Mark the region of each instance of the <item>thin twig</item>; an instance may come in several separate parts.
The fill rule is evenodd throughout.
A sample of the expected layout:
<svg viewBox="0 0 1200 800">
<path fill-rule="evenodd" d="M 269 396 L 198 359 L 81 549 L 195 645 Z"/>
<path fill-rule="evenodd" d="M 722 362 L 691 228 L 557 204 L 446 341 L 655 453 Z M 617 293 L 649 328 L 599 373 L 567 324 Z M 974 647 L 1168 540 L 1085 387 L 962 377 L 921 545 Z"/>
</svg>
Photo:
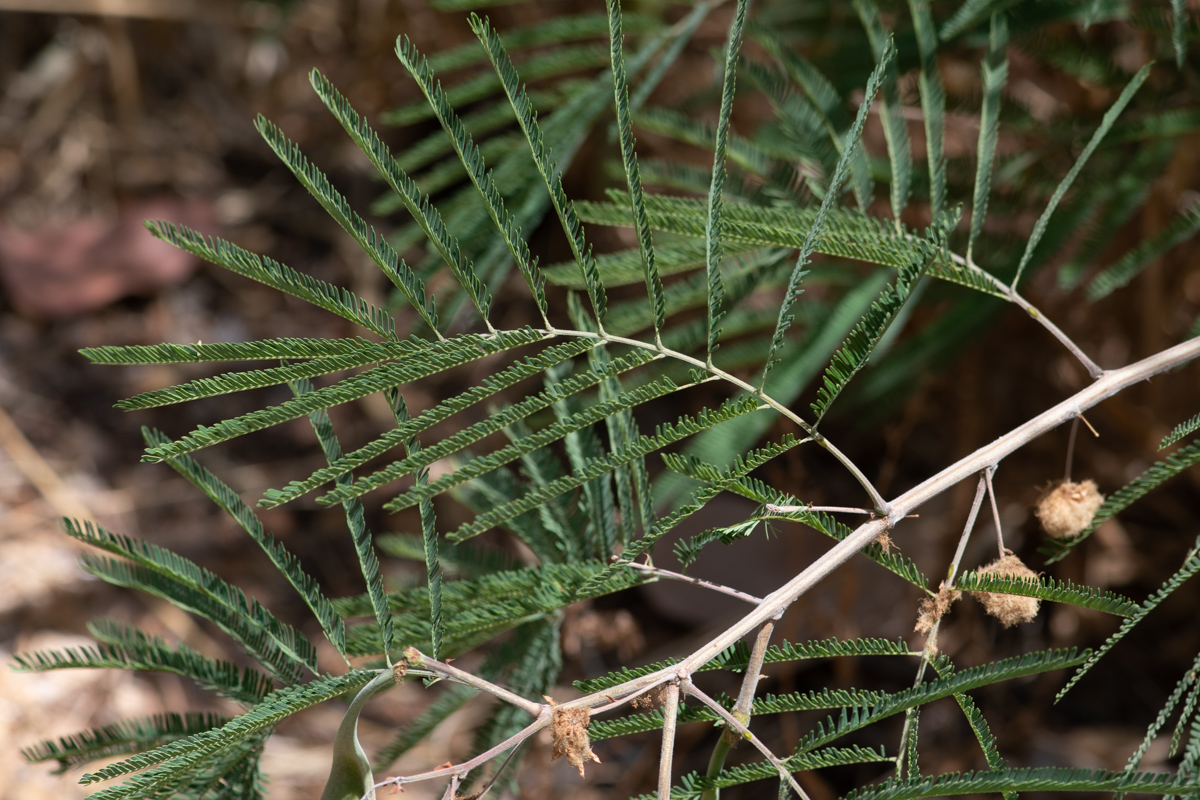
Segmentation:
<svg viewBox="0 0 1200 800">
<path fill-rule="evenodd" d="M 658 800 L 670 800 L 671 778 L 673 759 L 673 750 L 675 739 L 680 689 L 678 682 L 672 682 L 667 685 L 664 709 L 664 723 L 662 737 L 658 782 Z"/>
<path fill-rule="evenodd" d="M 761 603 L 762 599 L 735 589 L 708 581 L 657 567 L 651 564 L 629 563 L 627 567 L 663 578 L 687 583 L 695 585 L 728 595 L 755 605 Z"/>
<path fill-rule="evenodd" d="M 980 477 L 972 507 L 960 538 L 958 546 L 947 573 L 946 584 L 952 586 L 962 559 L 965 554 L 965 549 L 979 512 L 986 487 L 986 472 L 993 467 L 988 467 Z"/>
<path fill-rule="evenodd" d="M 992 481 L 992 476 L 998 465 L 984 470 L 983 475 L 987 488 L 987 492 L 992 510 L 998 545 L 999 557 L 1003 558 L 1005 554 L 1005 549 L 1000 517 L 994 489 Z"/>
<path fill-rule="evenodd" d="M 990 474 L 996 467 L 988 467 L 983 471 L 978 482 L 974 500 L 952 561 L 947 571 L 947 577 L 941 586 L 952 587 L 981 506 L 985 491 L 990 484 Z M 917 688 L 923 681 L 924 675 L 931 660 L 937 653 L 936 641 L 940 626 L 941 618 L 934 620 L 927 636 L 913 685 Z M 912 733 L 911 728 L 915 709 L 909 709 L 906 713 L 896 760 L 896 773 L 898 778 L 903 778 L 904 760 L 908 751 L 908 741 Z"/>
<path fill-rule="evenodd" d="M 1072 422 L 1069 434 L 1064 475 L 1064 482 L 1069 483 L 1071 479 L 1073 460 L 1077 434 L 1080 417 L 1075 417 Z"/>
<path fill-rule="evenodd" d="M 456 765 L 449 765 L 432 770 L 407 776 L 392 776 L 371 786 L 371 792 L 388 787 L 401 787 L 405 784 L 459 775 L 465 775 L 503 753 L 519 745 L 531 736 L 549 725 L 552 720 L 552 712 L 548 705 L 536 720 L 517 733 L 486 751 L 471 759 Z"/>
<path fill-rule="evenodd" d="M 776 768 L 782 780 L 786 781 L 800 797 L 806 800 L 810 800 L 807 795 L 791 773 L 778 757 L 773 754 L 758 737 L 721 705 L 711 698 L 696 686 L 688 678 L 681 681 L 683 691 L 699 700 L 717 714 L 726 724 L 739 733 L 766 757 Z"/>
<path fill-rule="evenodd" d="M 1086 425 L 1095 438 L 1099 438 L 1100 434 L 1098 432 L 1091 424 L 1081 412 L 1078 418 Z"/>
<path fill-rule="evenodd" d="M 753 701 L 761 676 L 761 672 L 775 624 L 775 620 L 769 620 L 760 629 L 753 645 L 744 676 L 732 713 L 740 719 L 744 714 L 747 725 L 752 709 Z"/>
<path fill-rule="evenodd" d="M 425 655 L 415 648 L 411 647 L 406 649 L 404 654 L 405 660 L 411 667 L 426 670 L 442 677 L 479 689 L 520 708 L 537 717 L 541 714 L 544 708 L 542 704 L 530 701 L 504 688 L 445 663 Z"/>
<path fill-rule="evenodd" d="M 1009 300 L 1021 308 L 1060 342 L 1084 367 L 1093 379 L 1101 377 L 1105 371 L 1083 352 L 1083 350 L 1051 321 L 1011 287 L 981 268 L 972 261 L 951 252 L 949 256 L 953 262 L 982 276 L 998 291 Z"/>
<path fill-rule="evenodd" d="M 841 513 L 850 513 L 868 515 L 875 513 L 869 509 L 852 507 L 832 506 L 815 506 L 811 505 L 789 506 L 783 506 L 767 503 L 764 508 L 769 513 L 785 513 L 812 512 Z"/>
<path fill-rule="evenodd" d="M 495 772 L 479 792 L 473 796 L 473 800 L 481 800 L 494 786 L 505 769 L 515 756 L 521 746 L 522 742 L 513 747 Z"/>
</svg>

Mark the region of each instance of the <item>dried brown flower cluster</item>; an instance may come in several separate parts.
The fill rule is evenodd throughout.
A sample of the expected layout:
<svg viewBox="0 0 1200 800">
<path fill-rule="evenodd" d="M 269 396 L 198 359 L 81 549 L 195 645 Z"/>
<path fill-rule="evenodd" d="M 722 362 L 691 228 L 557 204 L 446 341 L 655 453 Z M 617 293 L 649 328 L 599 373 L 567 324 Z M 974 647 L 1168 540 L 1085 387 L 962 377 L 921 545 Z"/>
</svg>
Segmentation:
<svg viewBox="0 0 1200 800">
<path fill-rule="evenodd" d="M 984 607 L 988 614 L 998 619 L 1007 628 L 1023 622 L 1033 621 L 1038 612 L 1040 603 L 1039 598 L 990 592 L 970 592 Z M 1038 580 L 1038 574 L 1025 566 L 1017 556 L 1010 552 L 995 561 L 977 570 L 978 576 L 995 575 L 1021 580 Z"/>
<path fill-rule="evenodd" d="M 936 596 L 923 599 L 920 605 L 918 618 L 914 631 L 927 635 L 931 632 L 933 625 L 949 611 L 951 605 L 961 597 L 961 591 L 950 588 L 943 583 Z"/>
<path fill-rule="evenodd" d="M 581 777 L 585 777 L 584 762 L 589 759 L 600 764 L 600 760 L 591 749 L 587 730 L 590 711 L 586 708 L 555 708 L 551 725 L 552 741 L 552 761 L 565 755 L 570 763 L 576 767 Z M 553 700 L 545 698 L 553 707 Z"/>
<path fill-rule="evenodd" d="M 1067 538 L 1075 536 L 1089 527 L 1104 498 L 1099 492 L 1096 483 L 1090 479 L 1079 483 L 1067 481 L 1059 484 L 1041 498 L 1036 507 L 1035 513 L 1043 528 L 1049 536 L 1057 538 Z"/>
</svg>

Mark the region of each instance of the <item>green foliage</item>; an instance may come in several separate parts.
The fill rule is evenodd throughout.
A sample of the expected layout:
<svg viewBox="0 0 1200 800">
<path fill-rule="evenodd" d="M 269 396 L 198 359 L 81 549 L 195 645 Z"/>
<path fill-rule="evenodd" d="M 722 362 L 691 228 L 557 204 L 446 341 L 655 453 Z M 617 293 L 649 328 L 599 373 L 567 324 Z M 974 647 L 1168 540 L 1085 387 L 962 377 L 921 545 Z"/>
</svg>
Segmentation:
<svg viewBox="0 0 1200 800">
<path fill-rule="evenodd" d="M 629 14 L 611 0 L 604 12 L 550 20 L 503 32 L 473 13 L 467 22 L 480 42 L 427 58 L 403 35 L 395 53 L 424 99 L 384 116 L 390 125 L 436 120 L 440 129 L 394 151 L 322 73 L 311 72 L 311 87 L 389 191 L 371 210 L 407 214 L 394 233 L 366 219 L 279 127 L 262 117 L 255 125 L 267 144 L 393 287 L 386 309 L 231 243 L 165 223 L 148 223 L 152 234 L 215 265 L 302 299 L 362 329 L 344 337 L 87 348 L 93 364 L 235 364 L 225 372 L 142 393 L 117 404 L 138 411 L 287 385 L 295 396 L 170 438 L 147 429 L 145 461 L 168 463 L 240 525 L 298 594 L 348 670 L 323 676 L 306 635 L 218 576 L 169 549 L 70 520 L 66 533 L 107 555 L 84 555 L 83 567 L 104 580 L 163 598 L 218 628 L 254 662 L 243 669 L 112 620 L 92 623 L 96 646 L 17 655 L 20 669 L 109 668 L 171 672 L 243 705 L 239 717 L 184 713 L 121 722 L 29 747 L 25 757 L 69 767 L 123 755 L 82 782 L 129 778 L 94 797 L 261 797 L 261 748 L 277 723 L 318 703 L 357 692 L 337 736 L 326 800 L 360 797 L 372 787 L 372 765 L 355 732 L 362 707 L 417 661 L 409 646 L 445 661 L 478 648 L 484 652 L 470 687 L 434 671 L 411 671 L 446 690 L 372 759 L 383 770 L 492 682 L 535 704 L 560 681 L 565 610 L 657 578 L 634 563 L 726 491 L 758 504 L 744 519 L 690 536 L 674 548 L 685 568 L 716 541 L 733 547 L 762 527 L 796 521 L 858 551 L 928 596 L 934 584 L 913 561 L 808 503 L 812 489 L 768 485 L 769 463 L 802 446 L 825 448 L 864 490 L 869 525 L 904 525 L 858 467 L 823 435 L 836 413 L 871 423 L 870 406 L 903 397 L 919 373 L 946 363 L 1009 302 L 1044 320 L 1015 292 L 1023 277 L 1056 262 L 1063 286 L 1076 286 L 1148 199 L 1153 179 L 1200 117 L 1136 97 L 1152 66 L 1130 77 L 1109 70 L 1110 53 L 1056 52 L 1039 37 L 1051 24 L 1074 31 L 1087 13 L 1078 3 L 968 0 L 952 8 L 917 0 L 902 6 L 855 0 L 860 27 L 832 24 L 832 4 L 786 19 L 773 4 L 735 3 L 711 85 L 669 108 L 648 105 L 717 3 L 698 3 L 680 20 Z M 830 709 L 780 761 L 786 771 L 889 761 L 897 776 L 849 796 L 891 798 L 1025 791 L 1097 791 L 1195 794 L 1200 758 L 1200 685 L 1189 671 L 1149 729 L 1147 743 L 1180 711 L 1172 748 L 1183 753 L 1178 777 L 1139 772 L 1141 748 L 1126 773 L 1010 768 L 970 691 L 1076 665 L 1069 687 L 1200 567 L 1200 541 L 1173 577 L 1144 603 L 1054 578 L 1026 581 L 962 573 L 954 588 L 1038 597 L 1126 618 L 1098 653 L 1031 652 L 959 670 L 948 660 L 880 638 L 782 642 L 758 651 L 726 638 L 702 653 L 690 672 L 754 673 L 760 665 L 823 658 L 899 657 L 920 662 L 918 683 L 903 691 L 815 688 L 754 697 L 737 711 L 752 716 Z M 259 505 L 276 508 L 319 490 L 316 506 L 341 505 L 365 592 L 332 599 L 232 488 L 195 460 L 200 450 L 306 418 L 327 464 L 264 492 Z M 1085 83 L 1124 87 L 1100 120 L 1072 120 L 1042 133 L 1021 108 L 1000 107 L 1013 46 Z M 979 744 L 987 772 L 921 776 L 920 711 L 929 703 L 953 697 Z M 1200 229 L 1194 208 L 1090 277 L 1086 299 L 1104 297 Z M 1200 443 L 1191 443 L 1108 497 L 1089 530 L 1051 548 L 1062 559 L 1097 526 L 1200 459 Z M 389 405 L 392 422 L 350 450 L 335 435 L 331 410 L 377 396 Z M 768 760 L 678 777 L 670 797 L 712 797 L 717 789 L 778 776 Z M 604 201 L 570 199 L 564 177 L 586 141 L 613 182 Z M 531 723 L 527 707 L 499 702 L 476 733 L 477 753 L 510 740 Z M 980 59 L 983 80 L 977 97 L 950 99 L 938 63 Z M 662 710 L 590 722 L 593 740 L 661 729 Z M 947 104 L 980 120 L 972 159 L 949 155 Z M 674 659 L 576 682 L 579 691 L 599 695 L 683 662 Z M 384 511 L 413 509 L 413 533 L 372 535 L 369 504 L 380 489 Z M 903 714 L 907 725 L 896 755 L 857 743 L 861 731 Z M 705 152 L 703 162 L 638 158 L 635 133 Z M 557 226 L 571 260 L 542 269 L 532 235 Z M 423 581 L 390 586 L 377 551 L 421 564 Z M 587 226 L 629 228 L 627 249 L 595 255 Z M 1177 64 L 1186 64 L 1186 14 L 1173 3 L 1170 33 Z M 925 153 L 915 153 L 910 131 L 912 74 L 917 77 Z M 680 707 L 678 723 L 714 725 L 721 718 L 711 707 Z M 1028 236 L 1014 237 L 1007 222 L 1043 208 Z M 806 45 L 814 19 L 831 27 L 820 54 Z M 1062 151 L 1079 153 L 1062 171 L 1034 168 Z M 754 91 L 765 101 L 746 104 L 771 118 L 742 120 L 741 101 Z M 1004 146 L 1010 124 L 1030 142 L 1019 154 Z M 1162 441 L 1165 448 L 1198 428 L 1192 417 Z M 870 116 L 877 113 L 884 145 L 868 144 Z M 349 668 L 350 657 L 388 669 Z M 794 411 L 811 401 L 812 420 Z"/>
<path fill-rule="evenodd" d="M 1118 594 L 1075 585 L 1069 581 L 1051 578 L 1037 581 L 1019 579 L 1010 576 L 988 575 L 981 576 L 973 572 L 967 572 L 955 579 L 955 588 L 965 591 L 981 591 L 1032 597 L 1057 602 L 1065 602 L 1077 606 L 1129 618 L 1139 609 L 1136 603 Z"/>
<path fill-rule="evenodd" d="M 22 755 L 30 762 L 58 761 L 57 774 L 95 760 L 147 749 L 197 733 L 222 726 L 228 720 L 217 714 L 193 712 L 183 714 L 168 713 L 149 717 L 126 720 L 89 731 L 44 742 L 22 750 Z"/>
</svg>

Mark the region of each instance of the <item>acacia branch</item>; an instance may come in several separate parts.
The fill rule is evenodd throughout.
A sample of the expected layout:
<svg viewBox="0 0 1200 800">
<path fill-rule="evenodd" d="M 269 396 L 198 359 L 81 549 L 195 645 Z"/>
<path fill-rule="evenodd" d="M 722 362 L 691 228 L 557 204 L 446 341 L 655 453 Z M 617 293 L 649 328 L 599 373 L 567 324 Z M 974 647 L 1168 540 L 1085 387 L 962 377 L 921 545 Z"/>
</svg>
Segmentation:
<svg viewBox="0 0 1200 800">
<path fill-rule="evenodd" d="M 925 503 L 972 475 L 994 464 L 1034 439 L 1130 386 L 1200 357 L 1200 336 L 1124 367 L 1107 371 L 1089 386 L 932 476 L 893 500 L 887 517 L 867 521 L 790 581 L 766 597 L 758 607 L 679 663 L 607 689 L 608 700 L 665 682 L 680 669 L 690 672 L 702 666 L 731 645 L 779 613 L 899 521 Z M 594 708 L 607 700 L 603 695 L 590 695 L 566 705 Z"/>
<path fill-rule="evenodd" d="M 972 475 L 992 469 L 1006 456 L 1043 434 L 1128 387 L 1200 357 L 1200 336 L 1127 366 L 1104 372 L 1089 386 L 934 475 L 887 503 L 888 514 L 863 523 L 798 575 L 760 601 L 754 610 L 678 663 L 560 705 L 559 709 L 614 707 L 654 687 L 679 680 L 682 690 L 710 706 L 729 726 L 747 736 L 784 773 L 795 790 L 805 796 L 789 771 L 729 712 L 694 686 L 686 677 L 746 635 L 782 614 L 794 601 L 917 508 Z M 460 776 L 513 747 L 551 723 L 551 707 L 526 700 L 502 688 L 410 649 L 421 667 L 486 691 L 530 712 L 537 718 L 519 733 L 469 761 L 412 776 L 391 778 L 375 785 L 375 789 L 434 778 Z M 965 549 L 965 544 L 988 484 L 984 477 L 951 569 L 950 582 Z M 928 664 L 928 646 L 921 663 Z"/>
</svg>

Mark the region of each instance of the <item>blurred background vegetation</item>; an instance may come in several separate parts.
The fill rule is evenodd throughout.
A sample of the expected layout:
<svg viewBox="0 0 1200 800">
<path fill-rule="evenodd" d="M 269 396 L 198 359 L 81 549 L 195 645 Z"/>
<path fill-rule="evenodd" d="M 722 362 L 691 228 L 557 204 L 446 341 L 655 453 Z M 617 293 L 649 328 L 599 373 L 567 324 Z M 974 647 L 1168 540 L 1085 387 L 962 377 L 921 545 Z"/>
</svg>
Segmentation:
<svg viewBox="0 0 1200 800">
<path fill-rule="evenodd" d="M 431 121 L 396 112 L 420 98 L 393 54 L 396 34 L 405 33 L 428 55 L 475 41 L 459 10 L 438 10 L 422 0 L 295 0 L 277 3 L 164 0 L 0 0 L 0 654 L 81 643 L 85 620 L 106 613 L 182 639 L 203 653 L 229 656 L 210 632 L 165 604 L 100 585 L 74 566 L 74 546 L 56 530 L 59 515 L 91 517 L 116 530 L 165 543 L 237 583 L 288 618 L 290 596 L 268 578 L 257 549 L 169 469 L 139 463 L 142 423 L 178 433 L 258 406 L 240 397 L 128 415 L 111 409 L 118 399 L 179 380 L 178 371 L 85 367 L 80 347 L 350 333 L 342 321 L 157 244 L 140 225 L 150 217 L 190 224 L 384 304 L 387 287 L 353 243 L 295 182 L 253 129 L 256 113 L 272 119 L 363 212 L 383 193 L 368 164 L 310 89 L 307 71 L 316 66 L 372 121 L 401 155 L 434 130 Z M 1044 203 L 1130 75 L 1153 57 L 1160 65 L 1064 204 L 1062 236 L 1048 235 L 1040 267 L 1022 291 L 1104 367 L 1128 363 L 1193 334 L 1200 309 L 1200 247 L 1191 242 L 1166 250 L 1123 292 L 1091 302 L 1087 280 L 1130 248 L 1159 234 L 1200 198 L 1200 121 L 1194 9 L 1181 32 L 1190 56 L 1176 66 L 1168 2 L 1137 4 L 1137 13 L 1084 28 L 1075 3 L 1014 3 L 997 160 L 997 194 L 985 224 L 986 264 L 1011 267 Z M 1087 375 L 1020 311 L 985 299 L 970 306 L 932 289 L 907 322 L 891 368 L 864 372 L 844 413 L 822 427 L 890 495 L 902 490 L 1086 384 Z M 1058 706 L 1050 706 L 1060 675 L 995 689 L 979 699 L 1013 764 L 1120 768 L 1198 647 L 1197 589 L 1185 586 Z M 19 746 L 129 716 L 208 704 L 173 676 L 106 673 L 21 675 L 0 669 L 0 796 L 81 798 L 74 779 L 20 763 Z M 678 587 L 657 587 L 570 611 L 564 683 L 616 666 L 680 653 L 736 610 Z M 1047 572 L 1142 599 L 1175 567 L 1200 526 L 1199 477 L 1192 471 L 1100 529 L 1078 553 Z M 1165 392 L 1157 380 L 1107 401 L 1088 416 L 1101 438 L 1080 437 L 1074 472 L 1111 491 L 1154 462 L 1160 437 L 1195 410 L 1195 392 Z M 800 603 L 784 622 L 783 637 L 911 636 L 917 601 L 858 564 Z M 844 96 L 863 84 L 874 58 L 850 3 L 763 1 L 751 14 L 822 69 Z M 1095 646 L 1116 624 L 1064 606 L 1012 631 L 1002 631 L 975 606 L 960 605 L 939 642 L 961 664 L 1042 647 Z M 947 95 L 947 170 L 953 197 L 970 196 L 983 87 L 978 65 L 988 43 L 986 19 L 938 57 Z M 527 757 L 522 796 L 621 797 L 647 789 L 655 774 L 657 739 L 604 741 L 586 788 L 544 752 Z M 252 500 L 318 463 L 306 427 L 295 424 L 234 441 L 204 454 L 208 465 Z M 1028 511 L 1044 486 L 1062 475 L 1066 430 L 1044 437 L 1005 461 L 996 478 L 1007 543 L 1038 568 L 1036 523 Z M 312 797 L 323 783 L 340 709 L 321 707 L 284 726 L 266 750 L 273 798 Z M 264 520 L 335 595 L 361 591 L 338 516 L 301 504 L 264 513 Z M 723 46 L 730 7 L 717 7 L 650 99 L 652 105 L 712 121 L 721 83 L 711 54 Z M 702 559 L 697 573 L 752 592 L 770 591 L 826 546 L 793 531 Z M 926 569 L 948 562 L 974 487 L 965 485 L 928 507 L 898 545 Z M 912 675 L 868 661 L 772 670 L 765 692 L 819 685 L 906 685 Z M 765 469 L 763 479 L 815 501 L 842 502 L 852 488 L 819 455 L 797 450 Z M 925 770 L 948 771 L 980 766 L 959 716 L 922 715 Z M 576 198 L 602 199 L 615 149 L 601 121 L 567 174 L 567 192 Z M 921 154 L 916 50 L 905 4 L 880 3 L 901 47 L 899 95 Z M 787 142 L 766 95 L 747 77 L 734 112 L 734 131 L 762 149 Z M 685 141 L 661 114 L 637 127 L 640 156 L 703 165 L 712 156 Z M 363 739 L 382 743 L 426 703 L 419 688 L 406 686 L 369 707 Z M 567 0 L 488 8 L 502 32 L 564 15 L 603 12 L 598 4 Z M 469 707 L 411 759 L 434 764 L 468 747 L 481 711 Z M 814 800 L 829 799 L 874 776 L 833 771 L 803 778 Z M 351 440 L 388 425 L 387 408 L 366 405 L 336 420 Z M 607 59 L 599 58 L 555 63 L 551 78 L 594 76 Z M 686 730 L 678 746 L 703 768 L 711 732 Z M 686 6 L 647 1 L 628 6 L 651 20 L 677 20 Z M 588 233 L 602 251 L 630 247 L 625 230 L 595 227 Z M 532 318 L 533 304 L 492 289 L 507 306 L 505 325 Z M 538 231 L 544 264 L 566 257 L 562 242 Z M 416 529 L 409 517 L 377 517 L 377 531 Z M 886 151 L 877 115 L 865 141 L 873 157 Z M 928 225 L 928 205 L 916 201 L 904 218 L 913 227 Z M 795 738 L 786 718 L 758 722 L 772 735 Z M 400 230 L 403 221 L 376 206 L 379 227 Z M 412 579 L 402 561 L 388 566 L 395 583 Z M 949 19 L 959 3 L 933 3 L 936 18 Z M 1151 752 L 1144 766 L 1165 765 L 1165 746 Z M 422 177 L 455 186 L 430 163 Z M 422 385 L 432 398 L 455 390 L 451 385 Z M 714 502 L 708 525 L 721 524 L 722 505 Z M 887 216 L 886 190 L 870 206 Z M 767 59 L 761 46 L 748 45 L 747 57 Z"/>
</svg>

